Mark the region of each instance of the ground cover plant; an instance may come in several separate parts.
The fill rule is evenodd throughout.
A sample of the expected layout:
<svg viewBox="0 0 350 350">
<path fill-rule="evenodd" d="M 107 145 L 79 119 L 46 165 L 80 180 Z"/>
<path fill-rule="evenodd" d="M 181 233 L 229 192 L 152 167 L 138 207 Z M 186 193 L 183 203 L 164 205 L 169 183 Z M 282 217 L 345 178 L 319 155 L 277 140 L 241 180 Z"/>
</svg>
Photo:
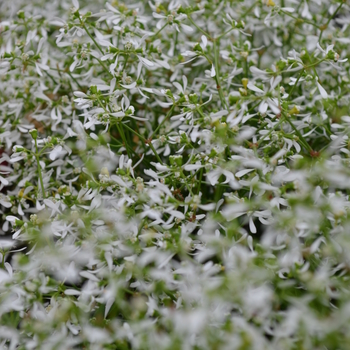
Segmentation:
<svg viewBox="0 0 350 350">
<path fill-rule="evenodd" d="M 350 246 L 349 194 L 350 186 L 349 40 L 350 8 L 346 0 L 182 0 L 162 1 L 4 0 L 0 2 L 0 229 L 0 349 L 231 349 L 349 349 L 350 339 Z"/>
</svg>

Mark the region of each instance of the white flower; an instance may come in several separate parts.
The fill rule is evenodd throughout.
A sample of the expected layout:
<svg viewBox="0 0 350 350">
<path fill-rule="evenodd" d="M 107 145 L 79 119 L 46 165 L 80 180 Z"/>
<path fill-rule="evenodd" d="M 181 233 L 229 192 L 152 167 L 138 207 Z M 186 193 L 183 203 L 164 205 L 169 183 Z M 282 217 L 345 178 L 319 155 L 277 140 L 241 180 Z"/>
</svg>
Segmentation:
<svg viewBox="0 0 350 350">
<path fill-rule="evenodd" d="M 318 79 L 316 82 L 317 86 L 322 98 L 325 99 L 329 98 L 328 97 L 328 95 L 326 91 L 318 81 Z"/>
<path fill-rule="evenodd" d="M 180 28 L 184 30 L 184 32 L 189 33 L 193 32 L 194 31 L 192 27 L 183 23 L 182 21 L 188 18 L 185 14 L 181 14 L 176 16 L 176 14 L 170 14 L 166 16 L 155 12 L 153 12 L 153 17 L 159 20 L 156 26 L 159 30 L 160 29 L 167 23 L 170 27 L 174 27 L 178 32 L 180 32 Z"/>
<path fill-rule="evenodd" d="M 259 106 L 259 110 L 260 114 L 265 115 L 269 107 L 274 114 L 280 114 L 281 112 L 277 98 L 273 98 L 270 97 L 263 99 Z M 247 88 L 255 92 L 259 95 L 266 95 L 267 92 L 273 92 L 280 83 L 282 81 L 282 77 L 280 76 L 276 76 L 278 77 L 272 77 L 270 80 L 270 87 L 268 91 L 264 91 L 257 87 L 251 82 L 248 82 Z"/>
</svg>

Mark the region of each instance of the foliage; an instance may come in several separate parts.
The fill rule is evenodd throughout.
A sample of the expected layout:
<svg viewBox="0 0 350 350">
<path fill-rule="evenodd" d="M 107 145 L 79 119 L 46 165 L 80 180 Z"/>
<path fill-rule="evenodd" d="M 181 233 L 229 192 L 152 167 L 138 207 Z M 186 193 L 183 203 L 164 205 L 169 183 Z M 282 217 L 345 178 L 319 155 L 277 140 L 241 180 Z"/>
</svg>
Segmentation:
<svg viewBox="0 0 350 350">
<path fill-rule="evenodd" d="M 0 343 L 2 349 L 308 349 L 347 349 L 350 332 L 350 247 L 349 192 L 350 188 L 349 43 L 350 6 L 345 0 L 197 0 L 107 2 L 82 0 L 6 0 L 0 2 L 0 205 L 2 220 L 0 247 Z"/>
</svg>

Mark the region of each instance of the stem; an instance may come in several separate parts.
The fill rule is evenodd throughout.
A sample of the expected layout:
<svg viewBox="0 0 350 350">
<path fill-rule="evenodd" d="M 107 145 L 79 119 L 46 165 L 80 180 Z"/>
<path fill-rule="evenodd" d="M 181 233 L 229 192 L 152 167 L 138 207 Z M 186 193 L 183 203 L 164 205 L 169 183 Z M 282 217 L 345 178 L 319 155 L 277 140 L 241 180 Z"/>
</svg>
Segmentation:
<svg viewBox="0 0 350 350">
<path fill-rule="evenodd" d="M 164 164 L 163 163 L 154 147 L 151 142 L 147 142 L 147 141 L 144 137 L 134 130 L 127 125 L 125 124 L 122 125 L 127 128 L 127 129 L 133 133 L 141 139 L 143 143 L 148 144 L 151 149 L 159 162 L 162 164 Z"/>
<path fill-rule="evenodd" d="M 119 147 L 124 147 L 124 144 L 120 141 L 114 137 L 109 133 L 109 137 L 110 136 L 112 140 L 116 141 L 118 143 L 117 145 L 113 144 L 108 144 L 111 146 L 109 147 L 121 148 Z M 141 158 L 141 156 L 135 152 L 136 151 L 131 148 L 128 149 L 133 153 L 133 154 L 139 158 Z M 144 161 L 146 162 L 145 159 Z"/>
<path fill-rule="evenodd" d="M 200 192 L 202 179 L 203 173 L 203 166 L 200 170 L 199 181 L 198 185 L 197 194 L 201 193 Z"/>
<path fill-rule="evenodd" d="M 193 194 L 192 190 L 190 186 L 187 182 L 186 180 L 186 176 L 184 175 L 182 171 L 181 172 L 181 178 L 183 179 L 184 183 L 184 184 L 187 188 L 191 195 L 193 196 Z"/>
<path fill-rule="evenodd" d="M 125 149 L 126 148 L 129 159 L 131 159 L 131 156 L 128 143 L 127 143 L 123 129 L 120 125 L 120 122 L 116 122 L 116 126 L 120 134 L 125 145 Z"/>
<path fill-rule="evenodd" d="M 84 91 L 84 89 L 74 77 L 69 70 L 67 70 L 61 71 L 58 66 L 58 68 L 54 68 L 50 67 L 50 70 L 53 70 L 58 72 L 60 77 L 62 77 L 61 72 L 66 73 L 68 74 L 77 85 L 80 89 L 82 91 Z M 46 73 L 48 72 L 46 71 L 45 71 Z"/>
<path fill-rule="evenodd" d="M 306 149 L 310 152 L 312 152 L 313 151 L 311 147 L 305 139 L 300 132 L 295 126 L 289 118 L 290 117 L 286 116 L 283 112 L 284 120 L 286 120 L 288 122 L 299 138 L 302 142 L 302 143 Z"/>
<path fill-rule="evenodd" d="M 175 107 L 175 104 L 174 104 L 169 111 L 165 117 L 155 130 L 151 135 L 150 137 L 151 137 L 156 134 L 159 130 L 169 118 L 171 115 Z"/>
<path fill-rule="evenodd" d="M 338 12 L 341 8 L 345 2 L 344 0 L 343 3 L 342 1 L 336 10 L 333 14 L 328 20 L 326 24 L 323 26 L 322 27 L 318 40 L 318 42 L 320 42 L 322 38 L 323 32 L 328 26 L 331 20 L 336 16 Z"/>
<path fill-rule="evenodd" d="M 327 59 L 325 58 L 322 59 L 309 65 L 304 67 L 304 69 L 308 69 L 317 65 L 325 61 Z"/>
<path fill-rule="evenodd" d="M 199 169 L 190 176 L 186 178 L 190 181 L 194 180 L 192 179 L 197 176 L 201 169 L 204 169 L 202 168 L 200 169 Z M 187 184 L 183 183 L 179 189 L 182 190 L 185 186 Z"/>
<path fill-rule="evenodd" d="M 197 107 L 196 109 L 200 115 L 203 119 L 204 121 L 205 117 L 205 116 L 202 110 L 201 111 L 201 106 Z"/>
<path fill-rule="evenodd" d="M 257 2 L 255 2 L 239 17 L 243 18 L 247 15 L 251 13 L 252 9 L 257 5 Z"/>
<path fill-rule="evenodd" d="M 188 17 L 188 18 L 192 25 L 194 25 L 200 32 L 206 36 L 211 40 L 213 40 L 213 39 L 210 35 L 210 34 L 205 31 L 196 24 L 190 16 L 189 14 Z"/>
<path fill-rule="evenodd" d="M 115 123 L 119 133 L 120 133 L 121 136 L 124 143 L 125 147 L 126 148 L 129 159 L 131 159 L 129 144 L 127 143 L 124 132 L 122 126 L 121 128 L 118 120 L 116 123 Z M 106 108 L 98 97 L 97 96 L 97 100 L 99 104 L 104 110 L 105 112 L 109 114 L 110 113 Z M 122 125 L 124 125 L 123 123 Z"/>
<path fill-rule="evenodd" d="M 225 35 L 229 33 L 236 28 L 231 27 L 233 28 L 231 28 L 225 32 L 214 39 L 214 40 L 218 40 L 225 36 Z"/>
<path fill-rule="evenodd" d="M 220 82 L 220 78 L 219 74 L 220 74 L 218 62 L 218 58 L 217 43 L 216 45 L 217 41 L 215 39 L 213 43 L 214 44 L 213 49 L 214 47 L 214 62 L 216 74 L 215 73 L 215 78 L 217 86 L 217 91 L 218 89 L 220 99 L 221 101 L 222 107 L 228 109 L 226 103 L 221 87 Z"/>
<path fill-rule="evenodd" d="M 248 68 L 249 70 L 248 66 L 248 62 L 247 59 L 244 59 L 244 63 L 245 61 L 244 65 L 245 77 L 248 78 L 248 72 L 249 74 Z"/>
<path fill-rule="evenodd" d="M 302 76 L 303 72 L 304 74 L 304 69 L 302 69 L 297 79 L 290 92 L 289 95 L 291 98 L 292 93 L 297 85 Z"/>
<path fill-rule="evenodd" d="M 90 33 L 85 25 L 85 24 L 81 19 L 79 16 L 79 20 L 80 22 L 82 27 L 83 27 L 87 34 L 91 39 L 94 43 L 101 53 L 103 55 L 105 54 L 98 43 L 96 41 Z M 106 70 L 106 72 L 113 77 L 113 76 L 109 71 L 102 61 L 99 58 L 95 57 L 94 58 L 99 61 L 100 65 Z"/>
<path fill-rule="evenodd" d="M 76 79 L 77 78 L 74 78 L 72 74 L 69 72 L 69 69 L 66 73 L 70 76 L 77 85 L 82 92 L 83 90 L 83 88 L 82 87 Z"/>
<path fill-rule="evenodd" d="M 100 59 L 96 57 L 94 57 L 100 64 L 108 74 L 112 77 L 114 77 L 112 73 L 110 73 L 110 71 L 108 69 Z"/>
<path fill-rule="evenodd" d="M 326 58 L 324 58 L 307 66 L 304 66 L 304 67 L 300 69 L 302 70 L 306 70 L 323 62 L 326 61 Z M 283 70 L 278 72 L 272 73 L 270 73 L 276 76 L 277 75 L 285 73 L 292 73 L 295 71 L 291 70 Z"/>
<path fill-rule="evenodd" d="M 277 127 L 283 123 L 283 119 L 280 119 L 279 122 L 276 123 L 271 130 L 260 139 L 257 143 L 258 147 L 259 147 L 263 140 L 269 136 L 270 136 L 273 131 L 277 129 Z"/>
<path fill-rule="evenodd" d="M 37 152 L 38 158 L 39 156 L 40 158 L 43 153 L 49 146 L 45 145 L 41 150 L 40 152 Z"/>
<path fill-rule="evenodd" d="M 54 83 L 57 87 L 58 84 L 55 80 L 51 75 L 52 74 L 49 74 L 47 70 L 45 72 Z"/>
<path fill-rule="evenodd" d="M 43 181 L 41 169 L 41 165 L 40 165 L 38 149 L 37 145 L 37 141 L 35 138 L 35 147 L 36 151 L 35 156 L 37 163 L 38 174 L 39 180 L 41 186 L 42 194 L 42 195 L 45 200 L 45 191 Z"/>
<path fill-rule="evenodd" d="M 280 12 L 296 20 L 297 21 L 301 22 L 302 23 L 307 23 L 319 29 L 320 27 L 318 25 L 311 21 L 303 18 L 299 18 L 293 15 L 286 11 L 280 10 Z"/>
<path fill-rule="evenodd" d="M 168 24 L 168 22 L 164 24 L 153 36 L 157 36 Z"/>
<path fill-rule="evenodd" d="M 122 71 L 125 71 L 127 63 L 129 56 L 130 55 L 126 54 L 124 56 L 124 63 Z"/>
<path fill-rule="evenodd" d="M 86 26 L 85 25 L 85 24 L 81 19 L 79 15 L 79 20 L 81 24 L 81 25 L 84 29 L 88 35 L 91 39 L 102 54 L 104 55 L 104 53 L 100 46 L 99 45 L 93 37 L 89 32 Z"/>
<path fill-rule="evenodd" d="M 141 234 L 142 230 L 142 229 L 145 225 L 147 221 L 147 220 L 145 217 L 142 221 L 138 230 L 138 236 Z"/>
<path fill-rule="evenodd" d="M 176 52 L 176 50 L 178 39 L 178 31 L 174 32 L 177 33 L 175 35 L 174 50 L 174 56 Z"/>
<path fill-rule="evenodd" d="M 258 106 L 260 103 L 260 101 L 257 103 L 248 110 L 247 113 L 248 114 L 253 111 L 254 111 L 257 106 L 258 108 Z"/>
</svg>

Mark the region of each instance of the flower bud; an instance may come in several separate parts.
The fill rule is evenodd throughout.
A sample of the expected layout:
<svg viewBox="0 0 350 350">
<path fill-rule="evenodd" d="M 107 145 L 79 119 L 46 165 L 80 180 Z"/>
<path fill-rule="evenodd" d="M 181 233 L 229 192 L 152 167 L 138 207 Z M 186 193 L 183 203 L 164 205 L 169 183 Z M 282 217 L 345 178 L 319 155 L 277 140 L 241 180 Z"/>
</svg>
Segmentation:
<svg viewBox="0 0 350 350">
<path fill-rule="evenodd" d="M 33 139 L 33 140 L 37 140 L 38 132 L 36 129 L 32 129 L 30 130 L 29 131 L 29 132 L 31 135 Z"/>
</svg>

